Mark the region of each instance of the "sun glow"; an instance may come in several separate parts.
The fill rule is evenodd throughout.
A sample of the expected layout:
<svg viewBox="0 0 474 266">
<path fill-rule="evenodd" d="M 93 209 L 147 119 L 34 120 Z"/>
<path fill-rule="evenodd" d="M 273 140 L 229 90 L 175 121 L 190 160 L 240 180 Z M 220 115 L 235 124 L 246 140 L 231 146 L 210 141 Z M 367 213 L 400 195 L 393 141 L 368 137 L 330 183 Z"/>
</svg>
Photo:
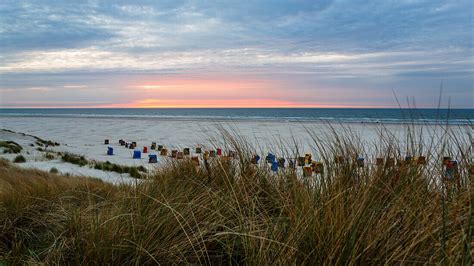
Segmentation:
<svg viewBox="0 0 474 266">
<path fill-rule="evenodd" d="M 323 104 L 309 103 L 301 103 L 283 100 L 263 99 L 242 99 L 232 100 L 228 99 L 206 100 L 187 100 L 165 99 L 143 99 L 127 103 L 108 105 L 102 105 L 103 108 L 373 108 L 374 106 L 339 105 Z"/>
<path fill-rule="evenodd" d="M 368 107 L 366 106 L 341 103 L 337 104 L 324 98 L 328 96 L 314 94 L 301 89 L 297 90 L 287 89 L 293 85 L 277 79 L 269 79 L 255 78 L 251 76 L 227 75 L 223 74 L 218 76 L 188 74 L 176 76 L 150 76 L 129 80 L 123 93 L 123 100 L 119 102 L 98 106 L 108 108 L 299 108 L 326 108 L 349 107 Z"/>
</svg>

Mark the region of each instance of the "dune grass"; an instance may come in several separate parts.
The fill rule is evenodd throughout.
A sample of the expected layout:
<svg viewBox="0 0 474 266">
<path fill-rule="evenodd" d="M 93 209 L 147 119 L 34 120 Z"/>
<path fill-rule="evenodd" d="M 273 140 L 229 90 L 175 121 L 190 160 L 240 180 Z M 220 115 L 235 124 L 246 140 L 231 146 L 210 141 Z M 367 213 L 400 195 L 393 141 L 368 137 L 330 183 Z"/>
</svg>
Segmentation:
<svg viewBox="0 0 474 266">
<path fill-rule="evenodd" d="M 36 139 L 36 145 L 43 147 L 44 146 L 52 146 L 52 147 L 56 146 L 60 146 L 60 143 L 51 141 L 52 140 L 45 140 L 36 136 L 25 134 L 23 135 L 34 137 L 32 138 Z"/>
<path fill-rule="evenodd" d="M 67 153 L 66 153 L 62 155 L 61 156 L 62 161 L 81 166 L 81 167 L 89 164 L 89 161 L 83 156 Z"/>
<path fill-rule="evenodd" d="M 120 174 L 124 173 L 128 173 L 131 177 L 140 179 L 143 178 L 147 171 L 147 169 L 142 166 L 127 166 L 115 164 L 108 161 L 104 162 L 100 162 L 96 161 L 92 164 L 94 165 L 94 169 L 112 172 L 120 173 Z"/>
<path fill-rule="evenodd" d="M 423 147 L 423 153 L 429 158 L 427 165 L 418 166 L 407 164 L 375 166 L 367 162 L 362 168 L 358 166 L 355 159 L 364 147 L 350 132 L 323 137 L 312 135 L 325 171 L 321 175 L 303 178 L 299 170 L 285 168 L 276 173 L 269 170 L 267 164 L 254 165 L 249 162 L 255 152 L 245 140 L 228 132 L 222 131 L 226 150 L 238 151 L 238 159 L 223 157 L 212 158 L 197 168 L 191 160 L 171 160 L 159 168 L 149 180 L 133 185 L 115 186 L 92 179 L 60 176 L 38 171 L 21 170 L 4 161 L 0 161 L 0 259 L 7 263 L 88 264 L 160 264 L 183 263 L 216 264 L 383 264 L 472 264 L 473 248 L 472 147 L 462 139 L 448 133 L 443 136 L 444 143 Z M 397 158 L 408 150 L 388 136 L 387 141 L 377 146 L 379 154 Z M 449 153 L 460 160 L 453 180 L 446 180 L 439 158 Z M 288 156 L 294 156 L 298 149 L 287 149 Z M 419 145 L 417 150 L 409 150 L 414 155 L 419 155 Z M 336 156 L 344 157 L 342 161 L 335 161 Z"/>
<path fill-rule="evenodd" d="M 23 148 L 17 143 L 13 141 L 0 141 L 0 148 L 3 148 L 3 152 L 6 153 L 10 153 L 17 154 L 21 152 Z"/>
</svg>

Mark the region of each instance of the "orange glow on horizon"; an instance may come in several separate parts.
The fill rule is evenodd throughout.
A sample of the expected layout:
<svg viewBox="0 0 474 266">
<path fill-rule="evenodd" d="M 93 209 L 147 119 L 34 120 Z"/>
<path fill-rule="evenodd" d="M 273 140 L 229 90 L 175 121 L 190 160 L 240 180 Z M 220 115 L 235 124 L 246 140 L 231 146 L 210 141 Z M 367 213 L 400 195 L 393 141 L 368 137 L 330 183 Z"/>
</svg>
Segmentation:
<svg viewBox="0 0 474 266">
<path fill-rule="evenodd" d="M 266 99 L 246 99 L 230 100 L 226 99 L 222 100 L 169 100 L 149 99 L 145 99 L 128 103 L 105 105 L 99 107 L 104 108 L 377 108 L 377 106 L 362 106 L 344 105 L 322 104 L 311 103 L 305 104 L 289 101 Z M 386 107 L 378 107 L 382 109 Z"/>
<path fill-rule="evenodd" d="M 112 89 L 101 95 L 97 102 L 51 102 L 47 101 L 41 102 L 18 102 L 15 108 L 391 108 L 391 106 L 368 105 L 362 102 L 358 105 L 348 102 L 339 102 L 332 100 L 336 98 L 320 97 L 332 94 L 333 88 L 319 88 L 318 93 L 300 88 L 296 90 L 288 89 L 298 85 L 279 80 L 258 79 L 246 76 L 228 75 L 210 76 L 180 75 L 179 77 L 171 76 L 155 76 L 145 77 L 141 79 L 129 80 L 123 84 L 118 85 L 117 91 Z"/>
<path fill-rule="evenodd" d="M 128 88 L 132 89 L 140 98 L 131 98 L 129 102 L 116 104 L 104 105 L 105 108 L 224 108 L 361 108 L 374 107 L 372 106 L 360 106 L 329 103 L 318 101 L 313 102 L 305 100 L 304 95 L 302 101 L 295 100 L 294 90 L 287 89 L 294 84 L 287 84 L 283 81 L 260 79 L 227 75 L 215 77 L 191 76 L 149 78 L 128 84 Z M 304 91 L 299 94 L 303 95 Z"/>
<path fill-rule="evenodd" d="M 179 109 L 180 108 L 186 109 L 187 108 L 254 108 L 324 108 L 392 108 L 399 108 L 399 106 L 385 106 L 363 105 L 343 105 L 321 104 L 305 104 L 286 102 L 288 103 L 282 105 L 274 104 L 260 104 L 264 101 L 258 100 L 260 103 L 250 104 L 244 104 L 226 105 L 221 103 L 219 104 L 211 104 L 207 105 L 203 104 L 172 104 L 162 105 L 150 103 L 145 104 L 127 103 L 110 104 L 92 105 L 77 105 L 73 106 L 69 105 L 50 105 L 46 106 L 42 105 L 35 105 L 8 107 L 0 107 L 1 108 L 27 108 L 50 109 L 62 108 L 66 109 L 85 108 L 83 109 L 92 108 L 122 108 L 126 109 L 130 108 L 158 109 L 175 108 Z M 219 101 L 224 102 L 229 103 L 226 101 Z"/>
</svg>

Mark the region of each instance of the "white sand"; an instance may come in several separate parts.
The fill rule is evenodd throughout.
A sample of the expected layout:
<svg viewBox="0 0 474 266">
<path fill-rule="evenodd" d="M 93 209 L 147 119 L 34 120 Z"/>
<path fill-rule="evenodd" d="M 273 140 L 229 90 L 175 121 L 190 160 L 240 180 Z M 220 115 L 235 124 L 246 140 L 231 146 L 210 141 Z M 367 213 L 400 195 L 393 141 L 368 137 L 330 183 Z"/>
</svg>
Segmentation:
<svg viewBox="0 0 474 266">
<path fill-rule="evenodd" d="M 0 131 L 0 141 L 13 141 L 21 145 L 23 149 L 20 154 L 25 157 L 26 162 L 17 164 L 19 166 L 25 168 L 40 169 L 38 170 L 49 171 L 54 167 L 58 170 L 59 174 L 99 178 L 104 181 L 116 184 L 123 183 L 128 183 L 132 184 L 140 181 L 134 178 L 131 178 L 129 174 L 120 174 L 113 172 L 108 172 L 94 169 L 85 166 L 83 167 L 62 161 L 56 156 L 56 158 L 52 160 L 45 159 L 46 152 L 37 151 L 38 145 L 30 146 L 36 142 L 36 139 L 30 136 L 25 136 L 18 133 L 13 133 L 1 130 Z M 18 154 L 5 154 L 1 153 L 0 158 L 4 158 L 13 161 Z M 48 148 L 49 151 L 60 150 L 56 148 Z M 65 147 L 61 150 L 68 150 Z"/>
<path fill-rule="evenodd" d="M 108 161 L 122 165 L 136 166 L 140 164 L 152 169 L 158 164 L 148 164 L 148 154 L 142 154 L 142 160 L 132 159 L 133 150 L 127 149 L 118 145 L 119 138 L 129 142 L 136 141 L 140 150 L 147 145 L 151 155 L 157 153 L 150 150 L 151 141 L 162 144 L 170 150 L 190 147 L 192 152 L 197 145 L 209 146 L 213 143 L 220 143 L 213 138 L 220 140 L 218 127 L 223 126 L 244 137 L 258 150 L 263 152 L 279 150 L 282 143 L 292 147 L 294 138 L 303 151 L 311 151 L 312 142 L 306 130 L 307 128 L 321 136 L 329 132 L 328 125 L 321 123 L 307 123 L 264 121 L 242 121 L 219 123 L 221 122 L 183 120 L 177 121 L 158 119 L 142 119 L 138 120 L 114 118 L 110 119 L 96 118 L 21 117 L 0 117 L 0 128 L 21 132 L 37 136 L 44 139 L 59 142 L 62 146 L 49 148 L 57 152 L 67 152 L 85 156 L 88 160 Z M 97 177 L 110 182 L 130 182 L 128 174 L 121 175 L 111 172 L 106 172 L 64 163 L 58 160 L 46 161 L 29 144 L 34 142 L 34 138 L 21 136 L 17 134 L 9 134 L 3 131 L 0 136 L 0 140 L 12 140 L 17 142 L 25 148 L 24 152 L 31 152 L 26 157 L 29 162 L 21 165 L 25 167 L 32 167 L 47 170 L 54 166 L 63 173 Z M 382 125 L 370 124 L 354 124 L 347 125 L 351 131 L 360 137 L 362 141 L 368 144 L 381 142 L 377 132 Z M 397 124 L 383 125 L 402 142 L 406 140 L 406 126 Z M 443 134 L 443 129 L 438 126 L 429 126 L 423 130 L 423 140 L 428 141 Z M 472 130 L 469 126 L 455 127 L 465 138 Z M 106 153 L 108 146 L 114 147 L 114 155 L 109 157 Z M 3 154 L 0 156 L 11 160 L 16 156 Z M 335 125 L 336 130 L 341 133 L 345 129 L 339 125 Z M 103 145 L 105 139 L 110 139 L 110 145 Z M 158 156 L 159 162 L 166 158 Z"/>
</svg>

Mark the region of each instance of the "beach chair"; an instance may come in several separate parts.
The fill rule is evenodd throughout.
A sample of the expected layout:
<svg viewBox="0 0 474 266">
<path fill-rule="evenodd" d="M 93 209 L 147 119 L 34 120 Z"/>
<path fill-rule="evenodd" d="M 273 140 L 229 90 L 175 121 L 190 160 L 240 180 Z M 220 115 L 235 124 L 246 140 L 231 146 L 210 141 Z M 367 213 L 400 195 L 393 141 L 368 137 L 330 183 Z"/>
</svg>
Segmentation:
<svg viewBox="0 0 474 266">
<path fill-rule="evenodd" d="M 324 163 L 313 161 L 312 164 L 312 168 L 314 173 L 318 174 L 322 174 L 324 169 L 323 164 Z"/>
<path fill-rule="evenodd" d="M 212 157 L 210 158 L 215 157 L 216 157 L 216 151 L 215 150 L 211 150 L 210 152 L 209 150 L 209 157 Z"/>
<path fill-rule="evenodd" d="M 305 157 L 305 165 L 310 164 L 312 161 L 312 155 L 310 153 L 306 153 L 304 159 Z"/>
<path fill-rule="evenodd" d="M 258 164 L 259 160 L 260 160 L 260 156 L 258 155 L 254 155 L 251 160 L 251 163 L 254 164 Z"/>
<path fill-rule="evenodd" d="M 148 149 L 145 145 L 145 147 L 143 147 L 143 153 L 148 153 Z"/>
<path fill-rule="evenodd" d="M 158 145 L 157 150 L 160 151 L 164 148 L 163 145 Z"/>
<path fill-rule="evenodd" d="M 134 151 L 133 154 L 133 159 L 141 159 L 141 151 Z"/>
<path fill-rule="evenodd" d="M 149 163 L 157 163 L 157 155 L 155 154 L 150 154 L 149 157 Z"/>
<path fill-rule="evenodd" d="M 306 177 L 311 177 L 312 175 L 312 167 L 310 166 L 304 166 L 303 169 L 303 176 Z"/>
<path fill-rule="evenodd" d="M 161 149 L 160 150 L 160 155 L 163 156 L 167 156 L 167 149 L 163 148 Z"/>
<path fill-rule="evenodd" d="M 108 147 L 107 154 L 108 155 L 110 156 L 113 155 L 113 148 L 112 147 Z"/>
<path fill-rule="evenodd" d="M 205 151 L 203 155 L 203 156 L 204 161 L 207 161 L 209 159 L 210 155 L 209 151 Z"/>
<path fill-rule="evenodd" d="M 419 165 L 425 165 L 426 163 L 426 157 L 424 156 L 420 156 L 419 158 L 418 156 L 417 163 Z"/>
<path fill-rule="evenodd" d="M 105 139 L 104 144 L 104 145 L 108 145 L 109 143 L 109 139 Z"/>
<path fill-rule="evenodd" d="M 172 158 L 176 158 L 178 153 L 178 150 L 172 150 L 171 152 L 171 156 Z"/>
<path fill-rule="evenodd" d="M 299 166 L 304 166 L 305 164 L 305 158 L 300 156 L 300 157 L 297 158 L 298 167 Z"/>
<path fill-rule="evenodd" d="M 408 155 L 407 156 L 406 155 L 402 161 L 400 158 L 399 162 L 399 166 L 407 166 L 411 165 L 414 159 L 412 156 Z"/>
<path fill-rule="evenodd" d="M 270 153 L 269 152 L 265 159 L 267 163 L 272 163 L 276 161 L 276 158 L 274 154 Z"/>
<path fill-rule="evenodd" d="M 455 171 L 456 171 L 458 166 L 458 162 L 455 160 L 451 160 L 446 164 L 445 175 L 446 178 L 451 180 L 454 179 Z"/>
<path fill-rule="evenodd" d="M 196 151 L 195 149 L 196 154 L 201 154 L 202 152 L 202 148 L 200 147 L 196 147 Z"/>
<path fill-rule="evenodd" d="M 184 152 L 182 152 L 178 151 L 176 155 L 177 159 L 184 159 Z"/>
<path fill-rule="evenodd" d="M 271 170 L 275 172 L 279 171 L 278 170 L 278 162 L 274 161 L 273 161 L 271 166 Z"/>
<path fill-rule="evenodd" d="M 285 164 L 286 160 L 283 158 L 278 158 L 277 163 L 278 161 L 278 167 L 283 168 L 285 168 Z"/>
<path fill-rule="evenodd" d="M 190 148 L 184 148 L 183 150 L 183 154 L 186 155 L 190 155 Z"/>
<path fill-rule="evenodd" d="M 157 145 L 156 142 L 152 142 L 151 147 L 152 150 L 156 150 Z"/>
<path fill-rule="evenodd" d="M 363 157 L 359 157 L 356 159 L 356 163 L 358 167 L 364 167 L 364 159 Z"/>
<path fill-rule="evenodd" d="M 443 157 L 443 159 L 442 163 L 445 167 L 451 160 L 451 157 L 447 156 Z"/>
<path fill-rule="evenodd" d="M 217 151 L 217 155 L 220 156 L 222 155 L 222 149 L 218 148 Z"/>
</svg>

